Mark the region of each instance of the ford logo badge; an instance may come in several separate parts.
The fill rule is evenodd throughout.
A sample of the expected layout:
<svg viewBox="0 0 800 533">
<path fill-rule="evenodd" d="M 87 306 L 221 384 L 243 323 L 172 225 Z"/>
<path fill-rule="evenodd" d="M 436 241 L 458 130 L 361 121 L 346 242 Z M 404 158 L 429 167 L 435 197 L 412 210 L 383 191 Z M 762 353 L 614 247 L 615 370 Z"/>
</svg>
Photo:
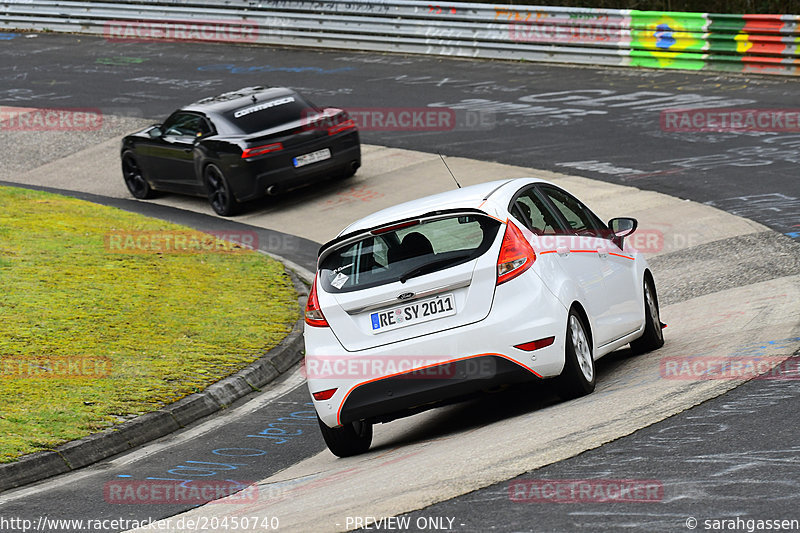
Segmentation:
<svg viewBox="0 0 800 533">
<path fill-rule="evenodd" d="M 399 300 L 406 300 L 411 298 L 416 294 L 412 292 L 406 292 L 401 294 L 398 297 Z"/>
</svg>

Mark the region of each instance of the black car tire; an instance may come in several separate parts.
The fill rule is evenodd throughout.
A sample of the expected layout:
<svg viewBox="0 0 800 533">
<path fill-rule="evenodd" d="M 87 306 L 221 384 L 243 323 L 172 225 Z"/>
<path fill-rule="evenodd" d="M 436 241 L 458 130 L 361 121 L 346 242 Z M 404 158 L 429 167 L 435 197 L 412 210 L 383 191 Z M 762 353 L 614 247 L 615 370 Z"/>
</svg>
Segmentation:
<svg viewBox="0 0 800 533">
<path fill-rule="evenodd" d="M 121 157 L 123 178 L 128 189 L 133 196 L 138 199 L 149 199 L 154 197 L 155 193 L 146 180 L 137 161 L 132 152 L 126 150 Z"/>
<path fill-rule="evenodd" d="M 372 441 L 373 431 L 373 427 L 370 422 L 362 421 L 352 422 L 337 428 L 330 428 L 321 421 L 318 416 L 318 422 L 325 442 L 330 451 L 338 457 L 348 457 L 358 455 L 367 451 L 370 447 Z"/>
<path fill-rule="evenodd" d="M 594 391 L 596 382 L 596 372 L 591 343 L 583 320 L 575 310 L 571 308 L 567 321 L 565 344 L 565 364 L 561 374 L 557 379 L 558 385 L 557 392 L 563 399 L 572 399 L 586 395 Z"/>
<path fill-rule="evenodd" d="M 649 277 L 645 277 L 643 292 L 645 316 L 645 327 L 642 336 L 630 343 L 630 348 L 634 354 L 640 354 L 655 350 L 663 346 L 664 340 L 656 290 L 653 282 Z"/>
<path fill-rule="evenodd" d="M 214 211 L 221 216 L 230 216 L 235 214 L 239 208 L 239 204 L 235 198 L 227 180 L 221 170 L 215 164 L 210 164 L 205 168 L 204 177 L 208 192 L 209 203 Z"/>
</svg>

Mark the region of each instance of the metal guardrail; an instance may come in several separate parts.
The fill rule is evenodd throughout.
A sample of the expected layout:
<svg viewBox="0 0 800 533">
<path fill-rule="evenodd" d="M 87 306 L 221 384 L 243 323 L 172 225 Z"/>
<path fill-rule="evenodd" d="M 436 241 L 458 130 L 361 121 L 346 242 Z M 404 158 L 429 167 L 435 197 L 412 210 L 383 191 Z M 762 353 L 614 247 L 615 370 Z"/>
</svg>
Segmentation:
<svg viewBox="0 0 800 533">
<path fill-rule="evenodd" d="M 299 0 L 170 0 L 66 1 L 4 0 L 0 14 L 0 29 L 100 34 L 111 40 L 190 40 L 236 42 L 464 57 L 586 64 L 729 71 L 800 75 L 800 15 L 737 15 L 462 3 L 434 4 L 413 0 L 333 0 L 321 1 Z"/>
</svg>

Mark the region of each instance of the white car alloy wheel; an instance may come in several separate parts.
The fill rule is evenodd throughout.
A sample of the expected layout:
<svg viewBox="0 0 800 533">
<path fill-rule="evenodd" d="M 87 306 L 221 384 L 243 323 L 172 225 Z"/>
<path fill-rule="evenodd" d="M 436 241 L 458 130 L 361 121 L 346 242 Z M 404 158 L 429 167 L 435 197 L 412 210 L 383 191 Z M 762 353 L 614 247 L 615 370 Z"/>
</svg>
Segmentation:
<svg viewBox="0 0 800 533">
<path fill-rule="evenodd" d="M 570 329 L 572 344 L 577 360 L 579 366 L 584 378 L 588 382 L 592 382 L 594 375 L 594 365 L 591 353 L 587 339 L 581 323 L 577 316 L 573 314 L 570 317 Z"/>
<path fill-rule="evenodd" d="M 594 360 L 591 342 L 588 336 L 584 321 L 575 309 L 571 309 L 567 320 L 566 335 L 566 340 L 564 348 L 564 367 L 559 377 L 560 385 L 557 393 L 564 399 L 578 398 L 594 391 L 596 381 Z"/>
</svg>

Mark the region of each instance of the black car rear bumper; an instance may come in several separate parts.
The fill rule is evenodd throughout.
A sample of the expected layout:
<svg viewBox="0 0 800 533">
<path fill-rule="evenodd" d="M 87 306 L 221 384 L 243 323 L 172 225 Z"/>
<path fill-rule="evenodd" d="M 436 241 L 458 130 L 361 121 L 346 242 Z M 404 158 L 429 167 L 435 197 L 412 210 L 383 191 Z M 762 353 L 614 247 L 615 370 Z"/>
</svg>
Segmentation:
<svg viewBox="0 0 800 533">
<path fill-rule="evenodd" d="M 299 153 L 292 152 L 249 162 L 242 167 L 239 176 L 233 178 L 231 184 L 236 198 L 240 201 L 252 200 L 270 194 L 280 193 L 350 172 L 354 172 L 361 164 L 361 158 L 359 137 L 357 131 L 333 139 L 326 143 L 306 147 L 301 151 L 308 153 L 328 148 L 331 152 L 331 158 L 296 168 L 292 161 Z"/>
</svg>

